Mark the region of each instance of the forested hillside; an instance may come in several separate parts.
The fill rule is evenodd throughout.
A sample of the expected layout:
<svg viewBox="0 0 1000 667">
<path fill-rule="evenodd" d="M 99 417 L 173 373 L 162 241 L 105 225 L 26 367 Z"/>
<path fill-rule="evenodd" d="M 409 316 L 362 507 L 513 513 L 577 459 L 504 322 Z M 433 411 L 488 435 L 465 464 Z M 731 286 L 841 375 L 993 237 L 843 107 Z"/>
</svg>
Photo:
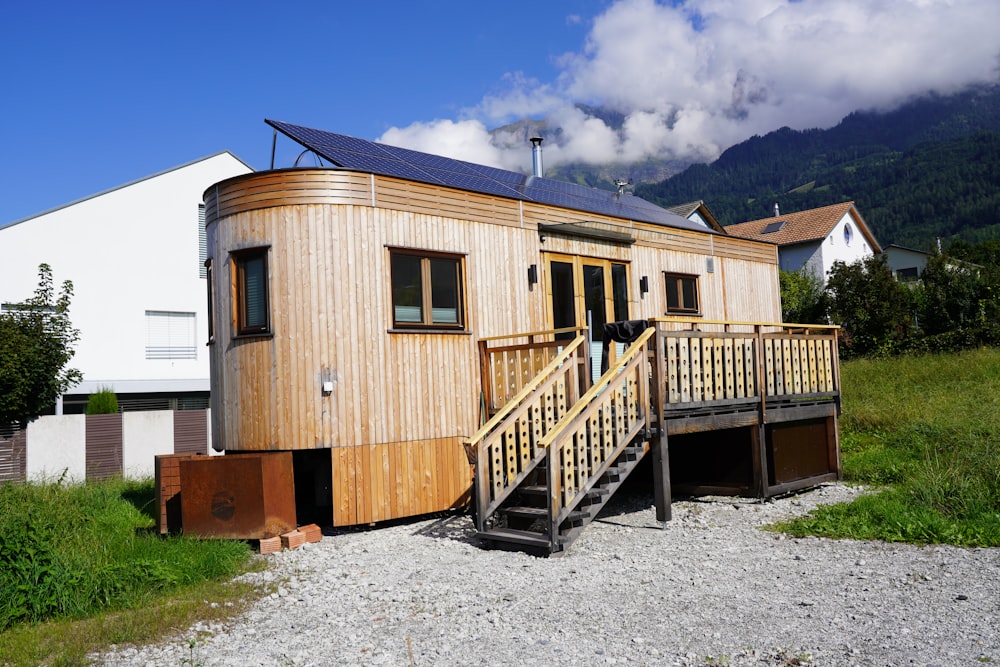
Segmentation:
<svg viewBox="0 0 1000 667">
<path fill-rule="evenodd" d="M 784 212 L 796 211 L 853 199 L 883 245 L 894 243 L 927 249 L 936 237 L 973 241 L 1000 238 L 1000 87 L 989 87 L 947 97 L 929 97 L 914 101 L 891 113 L 855 112 L 832 129 L 799 131 L 783 128 L 762 137 L 756 136 L 729 149 L 712 165 L 695 165 L 662 183 L 636 185 L 635 194 L 664 205 L 704 199 L 723 225 L 769 216 L 776 202 Z"/>
</svg>

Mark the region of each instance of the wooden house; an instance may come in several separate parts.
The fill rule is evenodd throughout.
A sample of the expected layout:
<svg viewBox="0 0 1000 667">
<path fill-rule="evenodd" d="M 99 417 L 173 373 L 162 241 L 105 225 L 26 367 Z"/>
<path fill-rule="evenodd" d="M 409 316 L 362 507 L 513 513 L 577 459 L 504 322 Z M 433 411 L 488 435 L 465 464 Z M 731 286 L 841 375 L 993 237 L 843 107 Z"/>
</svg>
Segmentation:
<svg viewBox="0 0 1000 667">
<path fill-rule="evenodd" d="M 728 236 L 632 196 L 487 167 L 278 122 L 266 121 L 330 166 L 263 171 L 220 181 L 205 192 L 210 282 L 213 443 L 229 452 L 293 452 L 297 503 L 310 504 L 328 525 L 366 524 L 464 506 L 473 499 L 484 540 L 554 552 L 565 547 L 648 451 L 655 454 L 654 476 L 661 519 L 669 515 L 670 484 L 688 490 L 767 495 L 838 477 L 836 343 L 828 331 L 789 331 L 780 322 L 776 246 Z M 608 346 L 609 372 L 600 372 L 605 323 L 644 319 L 641 339 Z"/>
</svg>

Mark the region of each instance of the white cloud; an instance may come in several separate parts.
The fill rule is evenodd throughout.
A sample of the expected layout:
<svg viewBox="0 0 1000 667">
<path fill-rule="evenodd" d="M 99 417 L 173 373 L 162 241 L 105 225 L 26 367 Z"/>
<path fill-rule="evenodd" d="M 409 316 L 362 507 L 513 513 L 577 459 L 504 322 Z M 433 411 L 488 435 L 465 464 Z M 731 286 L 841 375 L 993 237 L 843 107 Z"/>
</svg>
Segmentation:
<svg viewBox="0 0 1000 667">
<path fill-rule="evenodd" d="M 500 82 L 498 91 L 464 112 L 462 121 L 439 120 L 388 131 L 380 140 L 499 166 L 524 168 L 527 148 L 494 146 L 486 129 L 525 117 L 546 118 L 563 129 L 558 141 L 546 143 L 546 165 L 565 161 L 633 161 L 648 157 L 711 160 L 733 143 L 786 125 L 799 129 L 831 126 L 856 108 L 891 108 L 914 96 L 930 91 L 950 94 L 972 83 L 998 81 L 1000 51 L 995 34 L 1000 21 L 1000 2 L 993 0 L 691 0 L 675 5 L 646 0 L 618 0 L 594 20 L 582 49 L 558 59 L 562 71 L 556 80 L 544 83 L 513 72 Z M 581 111 L 576 104 L 601 105 L 621 113 L 626 119 L 620 132 Z"/>
</svg>

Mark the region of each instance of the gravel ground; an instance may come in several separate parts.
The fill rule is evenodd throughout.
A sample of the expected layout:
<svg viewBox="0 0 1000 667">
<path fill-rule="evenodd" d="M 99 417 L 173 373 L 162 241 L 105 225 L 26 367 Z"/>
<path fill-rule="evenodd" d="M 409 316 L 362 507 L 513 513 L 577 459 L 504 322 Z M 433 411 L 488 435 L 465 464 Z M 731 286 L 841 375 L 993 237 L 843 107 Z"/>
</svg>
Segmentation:
<svg viewBox="0 0 1000 667">
<path fill-rule="evenodd" d="M 447 515 L 370 530 L 339 533 L 297 550 L 266 556 L 272 567 L 248 578 L 277 585 L 277 591 L 255 605 L 245 616 L 222 625 L 199 624 L 159 645 L 117 648 L 94 658 L 98 664 L 239 666 L 266 665 L 960 665 L 1000 664 L 1000 549 L 967 549 L 789 537 L 759 530 L 759 526 L 804 513 L 819 504 L 851 500 L 860 490 L 842 485 L 827 485 L 809 492 L 764 503 L 744 499 L 712 498 L 674 502 L 674 518 L 663 530 L 655 519 L 651 497 L 633 496 L 612 502 L 563 557 L 549 559 L 477 548 L 468 516 Z"/>
</svg>

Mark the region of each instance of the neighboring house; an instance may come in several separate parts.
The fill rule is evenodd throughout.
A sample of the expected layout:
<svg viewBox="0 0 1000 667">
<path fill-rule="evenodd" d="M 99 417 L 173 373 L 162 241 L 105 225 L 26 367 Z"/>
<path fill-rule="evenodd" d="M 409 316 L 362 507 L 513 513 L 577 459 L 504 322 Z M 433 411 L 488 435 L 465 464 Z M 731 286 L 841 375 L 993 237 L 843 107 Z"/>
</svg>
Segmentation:
<svg viewBox="0 0 1000 667">
<path fill-rule="evenodd" d="M 707 229 L 711 229 L 719 232 L 726 233 L 725 229 L 717 220 L 703 200 L 694 201 L 674 206 L 667 207 L 667 210 L 680 216 L 697 223 Z"/>
<path fill-rule="evenodd" d="M 121 410 L 207 408 L 209 384 L 204 218 L 202 196 L 208 184 L 253 170 L 229 152 L 221 152 L 0 227 L 0 309 L 31 297 L 38 284 L 38 264 L 50 264 L 57 290 L 64 280 L 72 280 L 74 288 L 69 318 L 81 334 L 71 366 L 83 372 L 83 382 L 70 390 L 56 407 L 56 413 L 78 413 L 84 411 L 89 393 L 108 386 L 117 393 Z"/>
<path fill-rule="evenodd" d="M 474 459 L 477 523 L 486 540 L 557 551 L 569 544 L 647 452 L 651 453 L 658 519 L 668 519 L 671 483 L 690 492 L 771 495 L 840 477 L 836 425 L 839 397 L 834 336 L 788 334 L 779 326 L 753 324 L 781 320 L 776 246 L 726 235 L 633 196 L 543 178 L 538 158 L 534 175 L 525 175 L 275 121 L 267 122 L 332 166 L 281 169 L 238 176 L 216 183 L 205 192 L 210 285 L 213 446 L 228 452 L 212 466 L 244 465 L 248 453 L 292 452 L 296 498 L 323 508 L 327 525 L 360 525 L 465 506 L 469 501 Z M 587 367 L 601 363 L 600 343 L 606 336 L 612 361 L 596 382 Z M 230 492 L 222 471 L 217 492 Z"/>
<path fill-rule="evenodd" d="M 732 236 L 773 243 L 778 246 L 780 269 L 787 271 L 796 271 L 806 268 L 824 280 L 835 262 L 851 263 L 870 255 L 880 253 L 882 249 L 852 201 L 789 214 L 779 214 L 775 205 L 776 213 L 773 217 L 730 225 L 724 229 Z"/>
<path fill-rule="evenodd" d="M 898 280 L 902 282 L 908 282 L 918 280 L 925 268 L 930 257 L 931 253 L 892 244 L 883 249 L 889 267 Z"/>
</svg>

